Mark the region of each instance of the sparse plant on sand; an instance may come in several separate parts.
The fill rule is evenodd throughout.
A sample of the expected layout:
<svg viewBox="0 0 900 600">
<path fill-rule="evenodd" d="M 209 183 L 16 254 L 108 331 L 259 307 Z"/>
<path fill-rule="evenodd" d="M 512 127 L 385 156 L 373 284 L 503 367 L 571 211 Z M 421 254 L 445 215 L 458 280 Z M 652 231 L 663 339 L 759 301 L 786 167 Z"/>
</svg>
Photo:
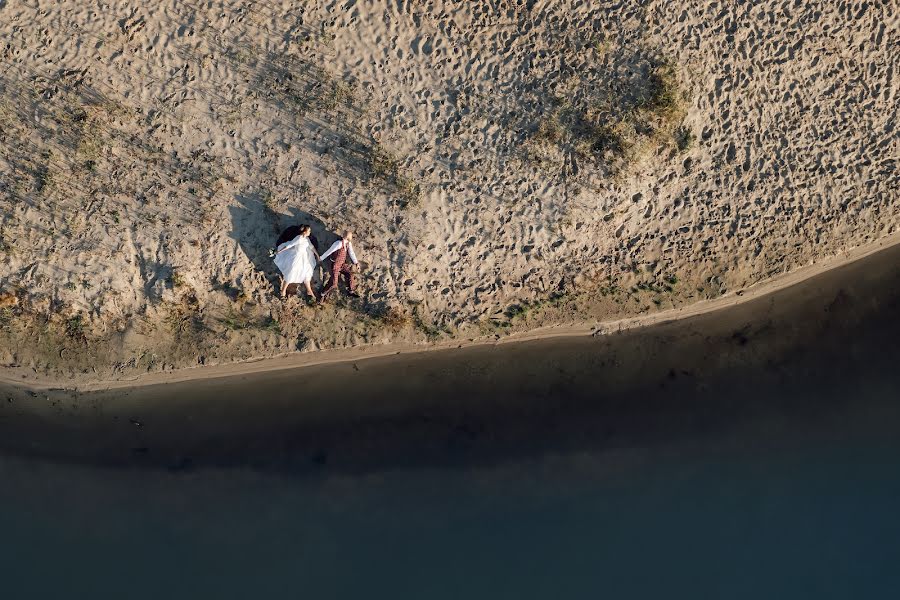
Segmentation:
<svg viewBox="0 0 900 600">
<path fill-rule="evenodd" d="M 376 146 L 371 149 L 369 157 L 369 171 L 372 178 L 383 183 L 388 186 L 390 190 L 397 193 L 402 208 L 417 203 L 420 195 L 420 186 L 404 174 L 399 160 L 381 148 Z"/>
<path fill-rule="evenodd" d="M 692 148 L 696 141 L 696 135 L 691 130 L 684 126 L 681 126 L 676 129 L 674 134 L 676 146 L 679 152 L 686 152 Z"/>
<path fill-rule="evenodd" d="M 104 147 L 104 143 L 101 137 L 100 130 L 96 128 L 86 127 L 80 140 L 75 152 L 75 168 L 82 169 L 87 172 L 95 172 L 99 159 Z"/>
<path fill-rule="evenodd" d="M 248 330 L 259 330 L 272 332 L 281 335 L 281 326 L 279 322 L 271 316 L 266 316 L 250 315 L 232 310 L 225 315 L 217 320 L 227 328 L 233 331 Z"/>
<path fill-rule="evenodd" d="M 376 312 L 372 317 L 383 326 L 395 332 L 402 330 L 411 324 L 410 316 L 407 313 L 396 307 L 388 306 Z"/>
<path fill-rule="evenodd" d="M 42 163 L 34 170 L 35 190 L 40 194 L 50 193 L 54 187 L 55 181 L 51 163 L 53 155 L 52 151 L 48 150 L 41 154 Z"/>
<path fill-rule="evenodd" d="M 548 296 L 531 300 L 525 300 L 519 303 L 509 305 L 506 309 L 503 314 L 510 322 L 525 319 L 531 315 L 535 315 L 541 311 L 561 305 L 567 299 L 567 294 L 561 291 L 557 291 L 552 293 Z"/>
<path fill-rule="evenodd" d="M 185 284 L 185 280 L 183 276 L 177 269 L 173 268 L 166 280 L 169 285 L 174 289 L 182 288 Z"/>
<path fill-rule="evenodd" d="M 354 92 L 352 86 L 346 82 L 335 80 L 329 78 L 326 83 L 324 91 L 318 99 L 318 108 L 328 112 L 333 111 L 339 107 L 350 103 L 354 97 Z"/>
<path fill-rule="evenodd" d="M 65 320 L 64 326 L 64 330 L 67 337 L 76 341 L 83 341 L 86 339 L 84 318 L 81 313 L 77 313 Z"/>
<path fill-rule="evenodd" d="M 648 79 L 649 83 L 649 93 L 646 99 L 642 101 L 641 107 L 651 111 L 671 121 L 683 117 L 684 104 L 677 71 L 675 64 L 671 60 L 663 59 L 658 61 L 651 67 Z"/>
<path fill-rule="evenodd" d="M 610 279 L 606 285 L 601 285 L 598 289 L 600 295 L 604 297 L 609 296 L 615 296 L 619 294 L 622 290 L 617 283 Z"/>
<path fill-rule="evenodd" d="M 413 326 L 424 334 L 430 341 L 434 341 L 440 338 L 443 335 L 451 333 L 447 328 L 425 320 L 420 313 L 417 307 L 413 309 L 412 322 Z"/>
<path fill-rule="evenodd" d="M 261 200 L 266 209 L 270 211 L 275 211 L 277 208 L 277 202 L 274 193 L 269 189 L 262 189 L 260 195 Z"/>
<path fill-rule="evenodd" d="M 13 312 L 11 308 L 5 307 L 0 309 L 0 329 L 8 329 L 13 319 Z"/>
<path fill-rule="evenodd" d="M 201 333 L 206 330 L 198 300 L 193 294 L 185 294 L 179 303 L 170 303 L 165 320 L 171 331 L 179 341 L 193 343 L 197 341 Z"/>
<path fill-rule="evenodd" d="M 687 113 L 686 93 L 682 86 L 677 66 L 670 59 L 662 58 L 652 61 L 648 70 L 646 95 L 639 98 L 634 112 L 638 121 L 638 128 L 642 129 L 650 142 L 663 147 L 673 144 L 681 150 L 686 150 L 692 142 L 690 131 L 681 125 Z"/>
<path fill-rule="evenodd" d="M 598 171 L 602 174 L 615 176 L 650 152 L 673 144 L 681 151 L 688 149 L 693 142 L 692 132 L 681 125 L 686 113 L 686 98 L 677 67 L 671 60 L 657 58 L 643 58 L 638 77 L 620 81 L 608 90 L 598 89 L 575 77 L 573 85 L 576 89 L 563 99 L 557 96 L 549 98 L 550 107 L 537 124 L 530 139 L 531 157 L 543 166 L 564 176 L 576 175 L 588 166 L 588 171 Z"/>
</svg>

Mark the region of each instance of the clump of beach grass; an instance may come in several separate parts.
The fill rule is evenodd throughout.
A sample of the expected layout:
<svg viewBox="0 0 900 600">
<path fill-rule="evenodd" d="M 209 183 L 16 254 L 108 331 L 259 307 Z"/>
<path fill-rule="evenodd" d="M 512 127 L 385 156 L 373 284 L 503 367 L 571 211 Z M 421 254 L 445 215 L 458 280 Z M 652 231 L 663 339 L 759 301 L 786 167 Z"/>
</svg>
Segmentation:
<svg viewBox="0 0 900 600">
<path fill-rule="evenodd" d="M 238 311 L 230 310 L 227 314 L 217 320 L 228 329 L 233 331 L 252 330 L 266 331 L 280 335 L 281 333 L 281 326 L 277 319 L 271 316 L 248 315 Z"/>
<path fill-rule="evenodd" d="M 624 80 L 609 89 L 621 90 L 615 93 L 593 88 L 578 80 L 574 83 L 575 89 L 565 97 L 555 96 L 549 99 L 550 107 L 538 122 L 529 141 L 532 148 L 539 151 L 530 154 L 538 163 L 564 175 L 577 175 L 586 165 L 607 175 L 614 175 L 628 168 L 653 151 L 674 146 L 680 151 L 687 151 L 694 142 L 693 133 L 682 124 L 687 112 L 687 93 L 676 64 L 665 58 L 642 59 L 641 75 L 632 80 Z"/>
<path fill-rule="evenodd" d="M 402 208 L 417 203 L 420 195 L 420 187 L 415 181 L 404 174 L 400 161 L 390 153 L 378 146 L 374 146 L 371 150 L 369 156 L 369 173 L 372 178 L 385 184 L 389 190 L 397 193 Z"/>
<path fill-rule="evenodd" d="M 177 269 L 173 268 L 166 281 L 173 289 L 178 289 L 184 287 L 186 283 L 183 274 L 178 271 Z"/>
<path fill-rule="evenodd" d="M 413 322 L 408 314 L 399 308 L 392 306 L 388 306 L 377 311 L 373 316 L 376 321 L 384 327 L 392 331 L 397 332 L 409 326 Z"/>
<path fill-rule="evenodd" d="M 169 304 L 165 320 L 170 330 L 181 343 L 194 343 L 199 341 L 199 335 L 207 329 L 204 322 L 199 302 L 193 293 L 188 293 L 183 296 L 179 302 Z"/>
<path fill-rule="evenodd" d="M 452 332 L 445 326 L 438 325 L 432 321 L 426 320 L 421 314 L 417 305 L 413 310 L 411 320 L 414 327 L 425 335 L 429 341 L 434 341 L 440 338 L 444 335 L 448 335 Z"/>
<path fill-rule="evenodd" d="M 81 313 L 76 313 L 68 318 L 64 323 L 64 330 L 67 337 L 73 340 L 81 342 L 86 341 L 84 317 Z"/>
</svg>

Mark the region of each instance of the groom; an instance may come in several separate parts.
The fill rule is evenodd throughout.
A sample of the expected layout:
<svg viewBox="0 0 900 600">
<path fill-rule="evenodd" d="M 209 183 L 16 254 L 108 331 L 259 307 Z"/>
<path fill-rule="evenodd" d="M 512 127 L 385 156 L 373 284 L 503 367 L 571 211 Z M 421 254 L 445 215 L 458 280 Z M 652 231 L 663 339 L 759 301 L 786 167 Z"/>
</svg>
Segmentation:
<svg viewBox="0 0 900 600">
<path fill-rule="evenodd" d="M 359 264 L 353 249 L 352 243 L 353 233 L 347 229 L 342 238 L 338 240 L 319 258 L 323 263 L 327 257 L 334 254 L 331 276 L 321 295 L 322 301 L 337 287 L 339 276 L 344 275 L 348 288 L 348 295 L 355 298 L 360 297 L 355 291 L 355 281 L 353 269 Z M 349 256 L 352 266 L 346 262 Z"/>
</svg>

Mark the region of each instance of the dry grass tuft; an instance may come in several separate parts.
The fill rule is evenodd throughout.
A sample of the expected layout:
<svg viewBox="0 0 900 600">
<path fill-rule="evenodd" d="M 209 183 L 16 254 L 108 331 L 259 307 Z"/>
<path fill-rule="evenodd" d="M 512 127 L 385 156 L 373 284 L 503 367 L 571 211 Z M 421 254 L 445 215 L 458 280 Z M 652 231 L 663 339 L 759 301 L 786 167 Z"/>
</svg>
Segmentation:
<svg viewBox="0 0 900 600">
<path fill-rule="evenodd" d="M 416 204 L 420 196 L 420 186 L 404 174 L 399 160 L 383 149 L 377 146 L 372 148 L 369 157 L 369 173 L 372 178 L 387 185 L 389 189 L 398 195 L 402 208 Z"/>
<path fill-rule="evenodd" d="M 687 94 L 676 65 L 668 59 L 638 57 L 637 76 L 620 80 L 610 75 L 615 84 L 608 89 L 597 88 L 589 82 L 575 80 L 570 95 L 550 98 L 551 107 L 539 121 L 529 142 L 532 150 L 531 158 L 563 176 L 576 176 L 583 172 L 614 175 L 628 168 L 652 152 L 670 147 L 685 151 L 694 143 L 694 135 L 682 125 L 687 112 Z"/>
<path fill-rule="evenodd" d="M 374 317 L 381 325 L 395 332 L 397 332 L 411 325 L 412 321 L 411 317 L 405 311 L 393 306 L 385 308 L 377 313 Z"/>
</svg>

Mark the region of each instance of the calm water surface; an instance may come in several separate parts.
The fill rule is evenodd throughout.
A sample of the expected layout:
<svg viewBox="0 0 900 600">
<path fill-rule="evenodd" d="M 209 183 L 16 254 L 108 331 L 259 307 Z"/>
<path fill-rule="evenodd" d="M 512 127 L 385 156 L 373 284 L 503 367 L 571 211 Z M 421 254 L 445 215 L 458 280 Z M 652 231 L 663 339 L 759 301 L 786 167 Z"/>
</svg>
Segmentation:
<svg viewBox="0 0 900 600">
<path fill-rule="evenodd" d="M 900 589 L 900 443 L 882 429 L 873 436 L 863 428 L 837 440 L 816 435 L 753 451 L 752 440 L 593 455 L 555 456 L 486 468 L 389 472 L 313 480 L 229 470 L 188 473 L 134 472 L 5 460 L 0 465 L 4 486 L 0 496 L 2 588 L 5 597 L 172 598 L 310 597 L 315 598 L 595 598 L 602 594 L 620 598 L 754 598 L 767 597 L 818 598 L 883 597 Z"/>
</svg>

